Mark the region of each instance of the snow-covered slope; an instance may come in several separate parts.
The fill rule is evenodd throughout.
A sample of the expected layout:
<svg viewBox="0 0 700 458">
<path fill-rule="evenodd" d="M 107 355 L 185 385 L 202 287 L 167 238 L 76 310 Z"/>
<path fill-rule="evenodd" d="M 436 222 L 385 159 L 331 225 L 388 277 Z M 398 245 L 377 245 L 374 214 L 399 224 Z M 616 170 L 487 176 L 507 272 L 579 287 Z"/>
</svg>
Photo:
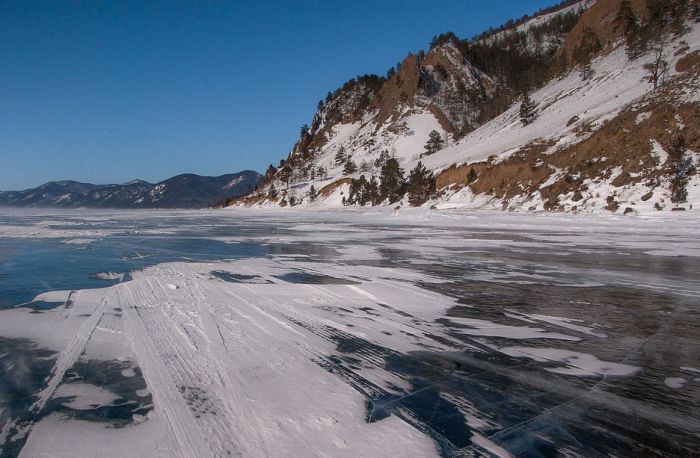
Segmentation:
<svg viewBox="0 0 700 458">
<path fill-rule="evenodd" d="M 687 210 L 700 204 L 696 199 L 700 179 L 691 171 L 698 165 L 697 96 L 700 86 L 696 77 L 699 67 L 691 63 L 700 50 L 700 22 L 686 21 L 688 32 L 677 37 L 669 33 L 664 53 L 670 67 L 659 90 L 654 91 L 647 66 L 655 60 L 653 48 L 634 60 L 629 58 L 622 37 L 608 43 L 590 60 L 590 71 L 584 76 L 581 65 L 571 65 L 544 84 L 537 85 L 528 95 L 537 106 L 534 121 L 523 126 L 518 96 L 501 113 L 484 121 L 484 107 L 513 89 L 503 87 L 502 77 L 485 73 L 467 58 L 473 51 L 449 38 L 421 56 L 408 56 L 397 73 L 373 89 L 354 90 L 350 105 L 338 96 L 320 108 L 311 127 L 276 173 L 267 174 L 266 185 L 258 195 L 239 201 L 238 205 L 271 206 L 299 205 L 329 207 L 343 205 L 350 179 L 379 177 L 383 158 L 395 157 L 406 172 L 416 167 L 419 161 L 435 174 L 438 191 L 426 205 L 449 205 L 510 210 L 615 211 L 639 212 L 682 207 Z M 530 20 L 505 33 L 526 33 L 563 15 L 586 23 L 588 13 L 602 15 L 600 5 L 586 0 Z M 666 154 L 680 136 L 688 147 L 679 153 L 690 165 L 686 200 L 671 198 L 671 184 L 680 160 L 658 161 L 659 151 Z M 577 36 L 556 36 L 555 48 L 545 52 L 566 64 L 565 47 Z M 425 145 L 434 130 L 444 140 L 438 152 L 426 156 Z M 351 172 L 338 154 L 345 154 L 358 170 Z M 265 196 L 271 183 L 280 191 L 274 198 Z M 676 70 L 680 60 L 690 60 L 690 68 Z M 473 183 L 465 177 L 472 168 L 477 177 Z M 629 138 L 614 138 L 626 131 Z M 319 196 L 312 200 L 311 186 Z"/>
<path fill-rule="evenodd" d="M 586 9 L 594 2 L 591 0 L 582 0 L 565 7 L 557 11 L 537 16 L 516 27 L 516 32 L 526 32 L 532 28 L 546 23 L 557 16 L 571 13 Z"/>
</svg>

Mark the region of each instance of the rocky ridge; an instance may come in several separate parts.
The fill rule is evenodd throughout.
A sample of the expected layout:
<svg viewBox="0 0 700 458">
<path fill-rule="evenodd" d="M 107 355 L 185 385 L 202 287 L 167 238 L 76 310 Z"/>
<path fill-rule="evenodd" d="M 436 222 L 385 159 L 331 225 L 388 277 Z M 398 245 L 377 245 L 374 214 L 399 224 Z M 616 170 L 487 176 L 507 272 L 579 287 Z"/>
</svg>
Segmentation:
<svg viewBox="0 0 700 458">
<path fill-rule="evenodd" d="M 698 1 L 649 2 L 641 0 L 627 1 L 639 29 L 649 34 L 658 22 L 660 31 L 633 57 L 618 17 L 624 0 L 596 1 L 565 2 L 557 8 L 466 41 L 448 33 L 435 38 L 428 51 L 410 54 L 384 77 L 366 75 L 353 79 L 321 101 L 310 126 L 303 126 L 298 143 L 279 165 L 269 167 L 261 190 L 243 199 L 229 200 L 230 205 L 327 207 L 358 204 L 350 188 L 364 176 L 367 183 L 373 175 L 379 181 L 386 158 L 394 158 L 406 173 L 422 163 L 433 181 L 429 195 L 410 203 L 430 206 L 502 209 L 517 211 L 605 211 L 634 212 L 692 208 L 700 199 L 700 181 L 696 172 L 700 157 L 699 82 L 700 30 Z M 659 43 L 666 66 L 655 88 L 649 77 Z M 379 205 L 409 205 L 408 184 L 397 199 L 380 198 L 369 202 Z M 525 96 L 535 104 L 531 119 L 523 122 L 521 106 Z M 428 147 L 431 134 L 440 136 L 435 148 Z"/>
</svg>

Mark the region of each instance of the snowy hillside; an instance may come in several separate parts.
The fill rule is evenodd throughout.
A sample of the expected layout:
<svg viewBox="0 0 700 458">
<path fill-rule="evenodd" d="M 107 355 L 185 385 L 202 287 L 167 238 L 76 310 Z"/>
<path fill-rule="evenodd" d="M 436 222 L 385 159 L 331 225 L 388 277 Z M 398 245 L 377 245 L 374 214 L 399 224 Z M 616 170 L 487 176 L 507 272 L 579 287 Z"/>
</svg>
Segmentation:
<svg viewBox="0 0 700 458">
<path fill-rule="evenodd" d="M 544 84 L 533 83 L 526 91 L 536 107 L 532 122 L 524 125 L 520 117 L 521 97 L 499 74 L 490 75 L 468 59 L 480 60 L 479 43 L 460 42 L 449 34 L 426 54 L 407 57 L 395 74 L 374 85 L 356 83 L 349 96 L 342 91 L 321 105 L 313 124 L 278 169 L 271 167 L 261 192 L 234 204 L 250 206 L 339 206 L 348 195 L 352 178 L 379 176 L 386 157 L 396 158 L 406 173 L 422 162 L 435 176 L 437 188 L 425 205 L 540 211 L 649 211 L 682 207 L 687 210 L 697 207 L 700 181 L 694 171 L 698 163 L 697 132 L 692 127 L 699 101 L 692 96 L 698 89 L 696 56 L 700 51 L 700 23 L 686 19 L 686 33 L 665 35 L 663 55 L 669 66 L 657 91 L 649 79 L 649 66 L 655 62 L 656 52 L 651 45 L 639 56 L 630 57 L 623 37 L 601 42 L 603 36 L 616 28 L 611 24 L 618 3 L 579 2 L 520 24 L 514 32 L 500 32 L 492 38 L 496 48 L 525 43 L 529 47 L 533 28 L 540 27 L 541 39 L 555 44 L 553 49 L 536 51 L 555 60 L 565 69 Z M 682 136 L 687 149 L 678 153 L 689 165 L 685 199 L 672 199 L 670 188 L 678 165 L 672 161 L 651 162 L 670 148 L 675 136 Z M 606 28 L 586 63 L 570 63 L 587 38 L 580 38 L 581 24 L 606 13 Z M 433 131 L 443 140 L 434 154 L 426 154 L 426 144 Z M 613 150 L 604 147 L 621 129 L 637 140 L 621 139 Z M 503 51 L 505 58 L 535 52 L 526 49 Z M 529 37 L 513 42 L 502 37 L 521 32 Z M 587 164 L 599 164 L 589 170 L 580 170 L 583 155 Z M 636 168 L 629 164 L 631 150 L 639 161 Z M 497 107 L 510 97 L 511 103 L 501 111 Z M 670 112 L 677 111 L 673 122 L 661 108 Z M 551 35 L 564 27 L 571 33 Z M 383 204 L 407 204 L 403 199 Z M 469 171 L 477 178 L 467 180 Z M 511 168 L 523 168 L 519 174 Z"/>
</svg>

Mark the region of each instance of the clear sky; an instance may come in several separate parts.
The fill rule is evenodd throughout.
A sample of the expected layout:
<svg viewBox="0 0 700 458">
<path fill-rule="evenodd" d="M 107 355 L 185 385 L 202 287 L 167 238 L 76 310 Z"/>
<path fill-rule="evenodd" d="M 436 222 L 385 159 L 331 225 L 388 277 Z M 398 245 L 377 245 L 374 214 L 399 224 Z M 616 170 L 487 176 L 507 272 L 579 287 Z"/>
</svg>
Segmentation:
<svg viewBox="0 0 700 458">
<path fill-rule="evenodd" d="M 331 1 L 133 1 L 9 0 L 0 2 L 0 189 L 23 189 L 63 178 L 96 183 L 117 183 L 139 178 L 154 182 L 185 172 L 214 176 L 246 169 L 261 170 L 285 157 L 298 136 L 300 126 L 311 121 L 318 100 L 350 78 L 363 73 L 382 74 L 409 52 L 427 48 L 432 36 L 448 30 L 467 38 L 492 26 L 552 4 L 557 0 Z"/>
</svg>

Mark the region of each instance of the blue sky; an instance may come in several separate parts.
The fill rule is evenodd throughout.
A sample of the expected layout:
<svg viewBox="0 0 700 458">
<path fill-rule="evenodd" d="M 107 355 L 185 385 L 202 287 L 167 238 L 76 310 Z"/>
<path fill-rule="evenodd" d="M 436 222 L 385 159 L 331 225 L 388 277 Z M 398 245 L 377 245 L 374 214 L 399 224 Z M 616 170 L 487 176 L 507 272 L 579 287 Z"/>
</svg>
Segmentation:
<svg viewBox="0 0 700 458">
<path fill-rule="evenodd" d="M 0 1 L 0 189 L 22 189 L 63 178 L 96 183 L 119 183 L 138 177 L 154 182 L 185 172 L 216 176 L 248 168 L 261 171 L 285 156 L 298 136 L 300 126 L 311 121 L 318 100 L 350 78 L 363 73 L 383 74 L 410 51 L 426 49 L 432 36 L 448 30 L 467 38 L 492 26 L 552 4 L 555 0 L 332 1 L 50 1 Z"/>
</svg>

